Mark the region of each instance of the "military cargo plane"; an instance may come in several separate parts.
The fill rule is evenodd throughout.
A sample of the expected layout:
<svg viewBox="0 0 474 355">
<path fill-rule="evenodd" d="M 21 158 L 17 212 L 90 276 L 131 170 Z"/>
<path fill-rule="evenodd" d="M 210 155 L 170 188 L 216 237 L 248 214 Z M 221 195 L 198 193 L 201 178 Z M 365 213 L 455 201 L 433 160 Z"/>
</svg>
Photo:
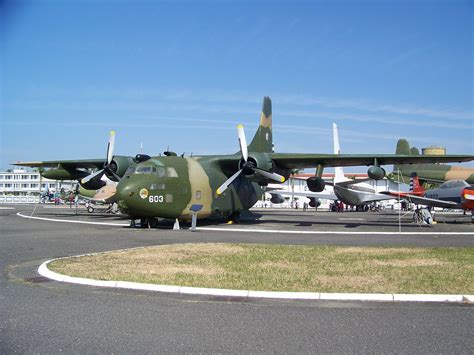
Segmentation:
<svg viewBox="0 0 474 355">
<path fill-rule="evenodd" d="M 113 139 L 109 145 L 106 159 L 80 160 L 63 160 L 36 162 L 18 162 L 13 165 L 36 167 L 51 167 L 46 172 L 50 178 L 71 179 L 78 179 L 84 188 L 97 189 L 104 185 L 99 178 L 104 174 L 114 181 L 118 181 L 116 196 L 120 209 L 134 219 L 140 218 L 144 224 L 156 225 L 158 218 L 190 220 L 194 213 L 199 218 L 217 217 L 223 219 L 237 219 L 241 212 L 249 209 L 259 200 L 269 182 L 282 182 L 288 178 L 292 169 L 316 168 L 315 176 L 308 179 L 307 183 L 309 190 L 318 192 L 324 189 L 325 183 L 321 176 L 325 167 L 367 165 L 369 178 L 380 180 L 386 175 L 382 165 L 397 164 L 448 162 L 462 162 L 474 160 L 473 155 L 419 156 L 368 154 L 348 155 L 292 153 L 274 153 L 272 137 L 272 108 L 270 98 L 265 96 L 258 130 L 248 146 L 243 126 L 239 125 L 237 130 L 241 151 L 230 155 L 186 156 L 168 152 L 163 156 L 151 156 L 140 154 L 133 156 L 113 156 Z M 84 169 L 99 169 L 91 174 Z"/>
<path fill-rule="evenodd" d="M 451 180 L 463 180 L 470 184 L 474 184 L 474 169 L 465 167 L 454 166 L 443 164 L 435 164 L 431 163 L 429 164 L 399 164 L 394 166 L 394 169 L 392 175 L 395 180 L 400 173 L 402 179 L 403 178 L 409 179 L 412 173 L 416 173 L 420 181 L 425 182 L 443 183 L 443 182 Z M 415 147 L 410 147 L 409 142 L 405 139 L 400 139 L 397 143 L 396 154 L 412 155 L 416 156 L 420 154 L 418 149 Z"/>
</svg>

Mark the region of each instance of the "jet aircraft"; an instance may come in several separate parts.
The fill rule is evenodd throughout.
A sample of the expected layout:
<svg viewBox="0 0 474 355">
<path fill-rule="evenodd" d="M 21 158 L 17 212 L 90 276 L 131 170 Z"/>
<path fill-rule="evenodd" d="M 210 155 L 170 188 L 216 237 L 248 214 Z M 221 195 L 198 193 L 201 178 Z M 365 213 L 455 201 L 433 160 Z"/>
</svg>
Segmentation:
<svg viewBox="0 0 474 355">
<path fill-rule="evenodd" d="M 385 191 L 380 193 L 395 197 L 407 199 L 414 203 L 434 207 L 438 207 L 452 209 L 457 209 L 470 210 L 474 212 L 474 188 L 464 180 L 450 180 L 443 183 L 437 188 L 424 191 L 415 172 L 414 174 L 413 172 L 411 182 L 412 186 L 410 187 L 411 191 L 406 193 L 400 192 Z"/>
<path fill-rule="evenodd" d="M 321 176 L 325 167 L 365 165 L 369 166 L 368 175 L 371 179 L 381 180 L 386 174 L 381 165 L 397 164 L 448 162 L 462 162 L 474 160 L 473 155 L 419 156 L 414 156 L 387 154 L 361 154 L 353 155 L 290 153 L 274 153 L 272 137 L 272 108 L 270 98 L 265 96 L 258 130 L 248 146 L 242 124 L 237 127 L 240 151 L 232 155 L 180 156 L 168 151 L 164 156 L 151 156 L 139 154 L 134 157 L 113 155 L 113 138 L 109 143 L 106 159 L 76 160 L 61 160 L 37 162 L 18 162 L 13 165 L 36 167 L 51 167 L 46 173 L 50 178 L 63 179 L 78 179 L 83 187 L 90 189 L 97 189 L 104 185 L 100 178 L 104 173 L 114 181 L 118 181 L 116 197 L 120 209 L 134 219 L 140 218 L 144 224 L 156 225 L 158 218 L 190 220 L 194 213 L 199 218 L 217 217 L 227 219 L 237 219 L 240 213 L 252 207 L 260 198 L 270 181 L 282 182 L 287 179 L 292 169 L 316 168 L 315 176 L 308 179 L 307 184 L 309 189 L 316 192 L 324 190 L 325 183 Z M 91 174 L 84 169 L 100 169 Z"/>
<path fill-rule="evenodd" d="M 303 196 L 309 198 L 311 207 L 319 206 L 319 199 L 339 200 L 348 205 L 357 206 L 358 209 L 364 205 L 372 202 L 393 199 L 391 197 L 377 193 L 373 187 L 367 183 L 370 179 L 353 180 L 345 177 L 344 172 L 342 167 L 335 167 L 335 172 L 333 182 L 331 183 L 326 182 L 327 185 L 332 185 L 334 190 L 326 192 L 313 192 L 309 191 L 301 192 L 291 192 L 280 190 L 270 191 L 272 197 L 271 201 L 274 203 L 283 203 L 285 199 L 280 195 L 286 195 Z M 334 154 L 340 154 L 341 152 L 337 123 L 333 123 L 333 142 Z"/>
</svg>

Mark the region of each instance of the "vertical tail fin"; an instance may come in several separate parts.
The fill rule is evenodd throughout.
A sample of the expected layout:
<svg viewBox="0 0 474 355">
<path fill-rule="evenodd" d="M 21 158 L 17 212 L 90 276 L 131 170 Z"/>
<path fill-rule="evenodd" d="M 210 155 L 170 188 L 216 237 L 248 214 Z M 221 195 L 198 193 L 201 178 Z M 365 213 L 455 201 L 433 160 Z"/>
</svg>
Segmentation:
<svg viewBox="0 0 474 355">
<path fill-rule="evenodd" d="M 396 150 L 396 154 L 399 155 L 403 154 L 404 155 L 411 155 L 410 145 L 408 141 L 405 139 L 399 139 L 397 143 Z"/>
<path fill-rule="evenodd" d="M 272 106 L 271 99 L 266 96 L 263 101 L 262 110 L 259 126 L 255 135 L 252 141 L 248 147 L 248 151 L 269 153 L 273 152 L 272 129 Z"/>
<path fill-rule="evenodd" d="M 412 155 L 412 151 L 411 151 L 409 142 L 405 139 L 399 139 L 397 143 L 396 150 L 395 154 L 400 155 Z M 394 171 L 395 172 L 399 170 L 401 171 L 405 170 L 406 166 L 407 165 L 399 164 L 394 164 L 393 172 Z"/>
<path fill-rule="evenodd" d="M 423 195 L 425 191 L 425 190 L 421 185 L 419 181 L 419 179 L 416 173 L 415 172 L 411 174 L 410 181 L 410 187 L 409 192 L 414 194 L 417 195 Z"/>
<path fill-rule="evenodd" d="M 333 123 L 333 136 L 334 154 L 339 154 L 341 153 L 339 140 L 338 129 L 336 123 Z M 342 167 L 335 167 L 334 170 L 335 168 L 334 182 L 335 184 L 346 180 Z"/>
</svg>

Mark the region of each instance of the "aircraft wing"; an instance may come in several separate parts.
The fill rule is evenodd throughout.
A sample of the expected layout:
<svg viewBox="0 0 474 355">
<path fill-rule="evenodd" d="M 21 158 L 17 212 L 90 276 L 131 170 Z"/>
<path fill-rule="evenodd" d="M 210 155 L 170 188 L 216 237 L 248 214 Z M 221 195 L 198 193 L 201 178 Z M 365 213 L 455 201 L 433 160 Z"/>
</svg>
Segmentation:
<svg viewBox="0 0 474 355">
<path fill-rule="evenodd" d="M 66 168 L 74 169 L 81 168 L 92 168 L 90 169 L 99 168 L 103 168 L 104 164 L 106 163 L 106 159 L 87 159 L 83 160 L 59 160 L 49 161 L 27 162 L 23 162 L 17 161 L 11 165 L 30 167 L 41 167 L 52 168 L 57 167 L 60 165 Z"/>
<path fill-rule="evenodd" d="M 348 166 L 372 166 L 376 160 L 379 165 L 404 164 L 424 164 L 429 163 L 460 162 L 465 162 L 474 160 L 474 155 L 455 155 L 433 156 L 415 156 L 391 154 L 359 154 L 355 155 L 347 154 L 317 154 L 295 153 L 270 153 L 269 156 L 275 162 L 278 167 L 285 169 L 296 169 L 311 168 L 320 165 L 325 167 Z"/>
<path fill-rule="evenodd" d="M 401 193 L 386 191 L 381 192 L 381 194 L 393 196 L 395 198 L 401 198 L 406 199 L 414 203 L 428 206 L 446 208 L 460 208 L 459 203 L 454 202 L 452 201 L 448 201 L 418 196 L 405 193 Z"/>
<path fill-rule="evenodd" d="M 307 191 L 305 192 L 294 192 L 283 190 L 274 190 L 270 191 L 265 191 L 272 194 L 278 194 L 288 196 L 303 196 L 308 198 L 313 197 L 311 198 L 325 199 L 332 200 L 336 200 L 338 199 L 334 193 L 316 192 Z"/>
</svg>

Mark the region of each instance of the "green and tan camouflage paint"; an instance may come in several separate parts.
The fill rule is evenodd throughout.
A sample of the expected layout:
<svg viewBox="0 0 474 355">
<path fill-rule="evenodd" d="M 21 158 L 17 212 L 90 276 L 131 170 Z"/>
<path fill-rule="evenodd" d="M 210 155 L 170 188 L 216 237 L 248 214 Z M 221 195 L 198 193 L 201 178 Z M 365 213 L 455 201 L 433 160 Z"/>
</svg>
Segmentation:
<svg viewBox="0 0 474 355">
<path fill-rule="evenodd" d="M 394 166 L 393 176 L 396 178 L 398 171 L 403 177 L 403 181 L 409 181 L 410 175 L 414 172 L 416 172 L 420 180 L 429 181 L 437 181 L 441 182 L 458 179 L 464 180 L 471 184 L 474 184 L 474 169 L 456 166 L 452 166 L 447 164 L 402 164 Z M 409 142 L 405 139 L 400 139 L 397 144 L 396 154 L 419 155 L 419 150 L 415 147 L 410 147 Z"/>
</svg>

